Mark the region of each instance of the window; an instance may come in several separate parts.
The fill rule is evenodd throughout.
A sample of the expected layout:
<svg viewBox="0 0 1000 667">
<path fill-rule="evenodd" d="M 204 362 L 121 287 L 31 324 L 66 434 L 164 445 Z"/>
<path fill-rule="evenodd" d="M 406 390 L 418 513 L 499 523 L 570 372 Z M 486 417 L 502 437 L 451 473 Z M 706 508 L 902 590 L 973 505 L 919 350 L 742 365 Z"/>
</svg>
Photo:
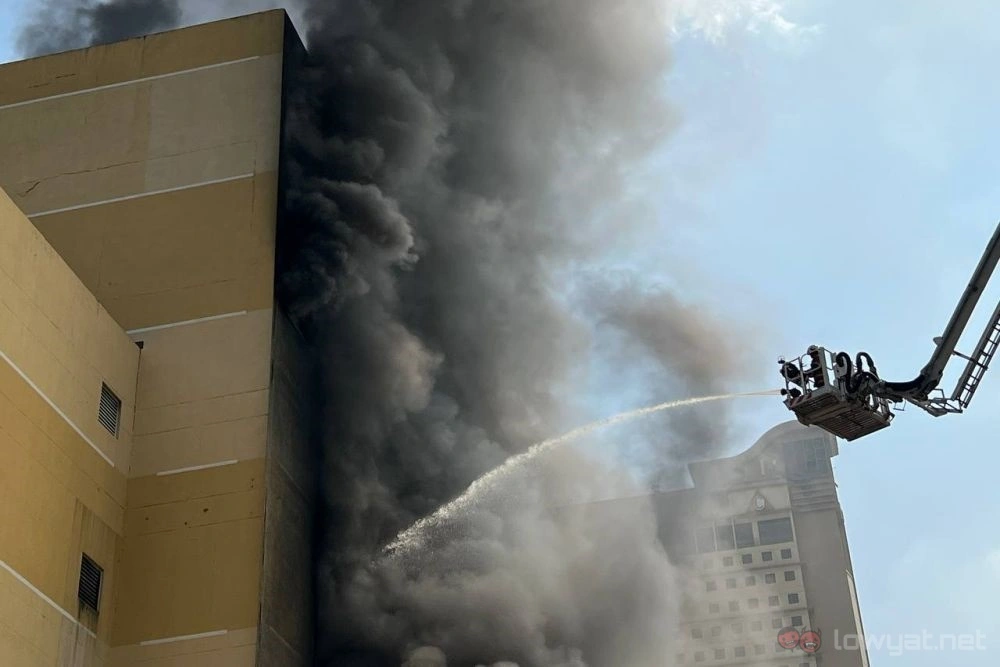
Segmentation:
<svg viewBox="0 0 1000 667">
<path fill-rule="evenodd" d="M 761 644 L 755 644 L 754 647 L 754 652 L 757 656 L 758 655 L 764 654 L 765 650 L 765 646 Z"/>
<path fill-rule="evenodd" d="M 792 558 L 792 550 L 787 548 L 786 549 L 782 549 L 780 553 L 781 554 L 781 558 L 787 560 Z"/>
<path fill-rule="evenodd" d="M 714 651 L 714 656 L 716 660 L 721 660 L 725 658 L 725 649 L 717 648 Z"/>
<path fill-rule="evenodd" d="M 797 593 L 792 593 L 788 595 L 788 600 L 789 604 L 798 604 L 799 602 L 799 594 Z"/>
<path fill-rule="evenodd" d="M 703 662 L 705 658 L 704 652 L 702 651 L 698 651 L 694 653 L 694 658 L 696 662 Z"/>
<path fill-rule="evenodd" d="M 706 591 L 709 592 L 715 591 L 717 588 L 716 582 L 713 580 L 710 580 L 706 581 Z"/>
<path fill-rule="evenodd" d="M 757 526 L 760 539 L 760 544 L 764 545 L 775 544 L 793 541 L 792 527 L 790 518 L 785 517 L 780 519 L 764 520 L 759 521 Z"/>
<path fill-rule="evenodd" d="M 770 551 L 766 551 L 761 553 L 761 557 L 762 561 L 767 562 L 769 562 L 773 560 L 773 553 Z"/>
<path fill-rule="evenodd" d="M 723 558 L 723 563 L 724 567 L 731 567 L 734 565 L 734 561 L 733 557 L 729 556 Z"/>
<path fill-rule="evenodd" d="M 745 577 L 745 586 L 749 587 L 757 585 L 756 584 L 756 578 L 754 575 L 750 575 Z"/>
<path fill-rule="evenodd" d="M 741 658 L 746 656 L 746 650 L 744 646 L 738 646 L 734 648 L 734 657 Z"/>
<path fill-rule="evenodd" d="M 89 608 L 95 612 L 99 612 L 99 606 L 103 574 L 103 570 L 87 555 L 83 554 L 81 560 L 81 566 L 78 590 L 78 597 L 81 604 Z"/>
<path fill-rule="evenodd" d="M 729 589 L 735 589 L 737 586 L 737 582 L 735 578 L 727 578 L 726 581 L 726 588 Z"/>
<path fill-rule="evenodd" d="M 697 627 L 693 627 L 691 631 L 691 637 L 695 639 L 702 639 L 703 635 L 701 628 Z"/>
<path fill-rule="evenodd" d="M 803 620 L 801 615 L 791 616 L 791 621 L 790 625 L 793 626 L 798 627 L 803 625 Z"/>
<path fill-rule="evenodd" d="M 739 634 L 743 632 L 744 626 L 742 622 L 735 622 L 731 624 L 731 631 L 735 634 Z"/>
<path fill-rule="evenodd" d="M 710 525 L 702 528 L 697 529 L 695 533 L 696 545 L 698 553 L 709 553 L 715 551 L 714 531 Z"/>
<path fill-rule="evenodd" d="M 728 604 L 729 611 L 734 613 L 739 611 L 739 602 L 737 601 L 730 601 Z"/>
<path fill-rule="evenodd" d="M 796 579 L 796 575 L 795 571 L 785 571 L 784 574 L 784 578 L 786 582 L 795 581 Z"/>
<path fill-rule="evenodd" d="M 778 629 L 782 628 L 783 624 L 782 618 L 778 617 L 772 619 L 772 628 L 774 629 Z"/>
<path fill-rule="evenodd" d="M 779 596 L 769 596 L 768 601 L 769 606 L 778 606 L 779 604 Z"/>
<path fill-rule="evenodd" d="M 734 527 L 735 533 L 735 540 L 737 548 L 753 547 L 755 543 L 752 523 L 736 523 Z"/>
<path fill-rule="evenodd" d="M 110 433 L 117 438 L 119 434 L 122 401 L 105 383 L 102 383 L 98 415 L 98 421 Z"/>
<path fill-rule="evenodd" d="M 719 613 L 720 609 L 718 603 L 710 603 L 709 606 L 709 613 Z"/>
<path fill-rule="evenodd" d="M 791 443 L 787 443 L 784 448 L 784 455 L 787 471 L 793 475 L 812 475 L 821 474 L 829 471 L 829 458 L 825 438 L 815 438 L 810 440 Z"/>
<path fill-rule="evenodd" d="M 753 621 L 751 624 L 751 630 L 754 631 L 761 631 L 762 629 L 762 621 L 756 620 L 758 621 Z"/>
<path fill-rule="evenodd" d="M 715 531 L 716 536 L 717 548 L 719 551 L 735 549 L 734 533 L 732 524 L 726 524 L 724 525 L 716 526 Z"/>
<path fill-rule="evenodd" d="M 747 601 L 748 608 L 750 609 L 754 609 L 758 608 L 759 604 L 759 600 L 755 598 L 752 598 Z"/>
<path fill-rule="evenodd" d="M 753 560 L 752 558 L 752 554 L 743 554 L 741 557 L 742 564 L 747 565 L 752 564 Z"/>
<path fill-rule="evenodd" d="M 710 635 L 712 637 L 719 637 L 721 634 L 721 630 L 722 630 L 721 626 L 714 626 L 711 628 Z"/>
<path fill-rule="evenodd" d="M 768 584 L 777 582 L 776 581 L 776 577 L 775 573 L 766 573 L 765 576 L 765 583 L 769 583 Z"/>
</svg>

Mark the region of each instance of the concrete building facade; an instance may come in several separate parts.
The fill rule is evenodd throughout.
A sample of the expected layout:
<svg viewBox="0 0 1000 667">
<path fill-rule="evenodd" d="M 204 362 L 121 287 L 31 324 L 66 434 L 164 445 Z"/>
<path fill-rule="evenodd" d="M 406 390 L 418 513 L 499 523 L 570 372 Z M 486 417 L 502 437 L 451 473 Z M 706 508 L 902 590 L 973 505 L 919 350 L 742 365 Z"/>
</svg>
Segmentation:
<svg viewBox="0 0 1000 667">
<path fill-rule="evenodd" d="M 789 421 L 770 430 L 747 450 L 736 456 L 689 465 L 694 486 L 654 496 L 662 539 L 673 561 L 683 569 L 686 588 L 674 659 L 677 665 L 746 665 L 756 667 L 867 667 L 868 663 L 843 516 L 837 497 L 830 459 L 838 454 L 837 440 L 825 432 Z M 839 649 L 833 637 L 857 637 L 861 641 L 836 642 L 848 650 Z M 789 646 L 778 643 L 783 630 Z"/>
<path fill-rule="evenodd" d="M 309 349 L 275 300 L 275 252 L 281 241 L 282 132 L 289 71 L 305 52 L 283 11 L 275 11 L 0 66 L 0 304 L 0 450 L 7 462 L 0 475 L 0 665 L 303 665 L 312 663 L 312 521 L 315 490 L 307 460 L 311 403 Z"/>
</svg>

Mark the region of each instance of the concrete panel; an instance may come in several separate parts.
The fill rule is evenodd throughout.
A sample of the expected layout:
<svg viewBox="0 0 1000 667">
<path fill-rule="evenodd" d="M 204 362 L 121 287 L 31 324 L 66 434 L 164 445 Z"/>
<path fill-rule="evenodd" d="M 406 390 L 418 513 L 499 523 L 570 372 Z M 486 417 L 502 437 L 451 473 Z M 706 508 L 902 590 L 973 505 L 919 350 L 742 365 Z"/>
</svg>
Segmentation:
<svg viewBox="0 0 1000 667">
<path fill-rule="evenodd" d="M 128 483 L 128 506 L 130 510 L 177 502 L 210 497 L 216 495 L 248 492 L 262 485 L 264 476 L 264 461 L 259 459 L 221 467 L 167 476 L 155 476 L 130 479 Z"/>
<path fill-rule="evenodd" d="M 111 645 L 138 643 L 142 641 L 256 624 L 258 615 L 258 588 L 263 518 L 257 518 L 126 538 L 120 573 L 117 621 Z"/>
<path fill-rule="evenodd" d="M 312 358 L 314 351 L 305 344 L 280 309 L 276 314 L 274 326 L 271 401 L 267 456 L 266 486 L 267 490 L 264 561 L 261 584 L 261 627 L 258 667 L 307 667 L 312 664 L 315 639 L 314 556 L 315 543 L 314 526 L 318 497 L 315 441 L 311 429 L 315 413 L 315 367 Z"/>
<path fill-rule="evenodd" d="M 212 424 L 200 427 L 179 429 L 135 438 L 130 476 L 137 477 L 196 466 L 209 465 L 222 461 L 255 459 L 264 457 L 267 426 L 267 415 Z"/>
<path fill-rule="evenodd" d="M 67 609 L 74 610 L 81 551 L 87 552 L 104 568 L 108 587 L 113 582 L 116 529 L 120 532 L 123 524 L 123 507 L 102 491 L 99 483 L 70 461 L 50 439 L 16 440 L 20 425 L 8 419 L 12 413 L 0 408 L 0 454 L 6 463 L 0 470 L 0 487 L 3 501 L 0 505 L 0 558 L 24 576 L 46 595 Z M 110 619 L 111 607 L 102 605 L 102 618 Z M 92 627 L 100 635 L 104 630 L 104 625 Z M 7 405 L 0 393 L 0 406 Z"/>
<path fill-rule="evenodd" d="M 126 533 L 130 538 L 139 536 L 211 525 L 260 517 L 264 503 L 264 489 L 262 485 L 248 491 L 200 498 L 162 505 L 157 505 L 131 509 L 126 512 Z"/>
<path fill-rule="evenodd" d="M 263 389 L 256 391 L 244 392 L 201 401 L 153 407 L 141 407 L 137 409 L 134 430 L 135 437 L 158 434 L 178 429 L 195 428 L 266 415 L 268 411 L 268 389 Z"/>
<path fill-rule="evenodd" d="M 119 570 L 116 623 L 111 645 L 118 646 L 171 637 L 253 626 L 257 622 L 264 502 L 262 487 L 263 461 L 259 460 L 224 467 L 161 477 L 138 478 L 129 481 L 130 508 Z"/>
<path fill-rule="evenodd" d="M 6 570 L 0 567 L 0 654 L 3 660 L 2 664 L 32 667 L 50 667 L 59 663 L 61 626 L 65 618 Z"/>
<path fill-rule="evenodd" d="M 276 169 L 280 110 L 281 58 L 277 55 L 75 97 L 53 99 L 28 106 L 0 109 L 0 154 L 12 157 L 0 163 L 0 185 L 8 189 L 20 208 L 30 215 L 103 201 Z M 39 133 L 44 132 L 47 150 L 39 150 Z"/>
<path fill-rule="evenodd" d="M 111 467 L 6 363 L 0 361 L 0 450 L 8 464 L 8 473 L 13 467 L 32 468 L 32 475 L 42 474 L 71 497 L 78 498 L 108 525 L 121 529 L 127 482 L 122 471 Z M 13 505 L 12 486 L 0 485 L 0 496 L 6 501 L 1 504 L 5 510 L 20 513 L 24 509 Z M 23 483 L 30 484 L 40 483 L 33 477 L 26 477 Z"/>
<path fill-rule="evenodd" d="M 259 459 L 221 467 L 172 475 L 136 478 L 129 481 L 126 535 L 120 557 L 116 623 L 111 644 L 115 646 L 138 644 L 144 641 L 255 626 L 259 615 L 258 599 L 264 511 L 263 460 Z M 225 655 L 244 656 L 246 648 Z M 163 664 L 188 664 L 169 661 Z"/>
<path fill-rule="evenodd" d="M 137 393 L 137 406 L 142 410 L 164 406 L 169 406 L 264 390 L 268 388 L 270 371 L 271 310 L 257 310 L 247 314 L 139 334 L 144 344 Z"/>
<path fill-rule="evenodd" d="M 0 110 L 0 154 L 6 156 L 0 167 L 0 185 L 9 189 L 19 204 L 28 214 L 97 199 L 116 197 L 142 190 L 144 175 L 141 162 L 146 156 L 149 131 L 149 84 L 103 91 L 92 95 L 58 99 L 27 106 Z M 40 150 L 40 137 L 44 137 L 45 150 Z"/>
<path fill-rule="evenodd" d="M 4 194 L 0 194 L 0 349 L 63 414 L 96 446 L 120 466 L 127 467 L 138 350 L 41 235 Z M 112 386 L 123 402 L 122 429 L 117 439 L 101 427 L 96 418 L 102 380 Z M 39 417 L 47 422 L 56 413 L 50 410 Z"/>
<path fill-rule="evenodd" d="M 231 630 L 222 635 L 184 640 L 160 644 L 144 645 L 137 644 L 111 648 L 108 667 L 254 667 L 254 650 L 258 632 L 255 627 L 237 630 Z"/>
<path fill-rule="evenodd" d="M 841 636 L 856 633 L 856 627 L 847 575 L 851 568 L 850 558 L 841 514 L 839 507 L 796 515 L 794 522 L 800 557 L 804 563 L 804 586 L 810 608 L 811 629 L 820 632 L 824 638 L 832 638 L 836 630 Z M 823 646 L 821 654 L 823 667 L 857 667 L 862 664 L 862 653 L 854 650 L 837 650 L 831 641 Z"/>
<path fill-rule="evenodd" d="M 250 178 L 123 201 L 37 218 L 34 223 L 123 328 L 133 329 L 242 310 L 254 310 L 271 306 L 273 282 L 273 244 L 269 242 L 276 203 L 276 175 L 272 173 Z"/>
<path fill-rule="evenodd" d="M 0 508 L 0 559 L 6 562 L 50 598 L 63 606 L 67 607 L 66 575 L 71 559 L 71 536 L 73 536 L 75 500 L 70 493 L 49 476 L 37 461 L 22 455 L 10 459 L 0 469 L 0 484 L 4 490 L 4 502 Z"/>
<path fill-rule="evenodd" d="M 255 60 L 164 79 L 153 82 L 150 104 L 149 156 L 154 158 L 194 152 L 207 148 L 255 141 L 260 142 L 251 171 L 258 172 L 274 171 L 277 167 L 278 137 L 280 113 L 281 55 L 277 54 Z M 163 181 L 162 185 L 170 187 L 169 181 Z"/>
<path fill-rule="evenodd" d="M 8 64 L 0 67 L 0 106 L 78 91 L 250 57 L 281 52 L 285 15 L 281 9 L 257 14 L 192 27 L 182 30 L 148 36 L 114 44 L 69 52 Z"/>
<path fill-rule="evenodd" d="M 261 652 L 258 667 L 307 667 L 313 664 L 312 656 L 314 637 L 314 604 L 313 525 L 315 508 L 312 498 L 302 495 L 282 468 L 276 466 L 268 473 L 267 494 L 267 527 L 265 535 L 265 557 L 261 585 L 262 596 L 261 615 Z"/>
</svg>

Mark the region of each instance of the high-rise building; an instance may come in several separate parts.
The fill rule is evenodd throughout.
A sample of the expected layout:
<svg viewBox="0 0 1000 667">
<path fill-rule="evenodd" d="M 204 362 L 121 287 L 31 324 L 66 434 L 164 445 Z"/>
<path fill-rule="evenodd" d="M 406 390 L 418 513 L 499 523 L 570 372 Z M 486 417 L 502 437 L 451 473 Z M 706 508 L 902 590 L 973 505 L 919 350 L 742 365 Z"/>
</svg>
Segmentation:
<svg viewBox="0 0 1000 667">
<path fill-rule="evenodd" d="M 312 520 L 315 489 L 307 461 L 310 384 L 308 348 L 275 300 L 275 252 L 281 241 L 282 134 L 288 72 L 304 51 L 284 12 L 274 11 L 0 66 L 0 302 L 0 651 L 0 665 L 40 665 L 311 665 L 312 637 Z"/>
<path fill-rule="evenodd" d="M 838 452 L 836 438 L 822 431 L 789 421 L 768 431 L 753 446 L 736 456 L 689 464 L 693 486 L 653 496 L 662 539 L 674 561 L 681 567 L 686 588 L 674 661 L 680 665 L 744 665 L 776 667 L 867 667 L 868 663 L 843 516 L 837 497 L 831 462 Z"/>
</svg>

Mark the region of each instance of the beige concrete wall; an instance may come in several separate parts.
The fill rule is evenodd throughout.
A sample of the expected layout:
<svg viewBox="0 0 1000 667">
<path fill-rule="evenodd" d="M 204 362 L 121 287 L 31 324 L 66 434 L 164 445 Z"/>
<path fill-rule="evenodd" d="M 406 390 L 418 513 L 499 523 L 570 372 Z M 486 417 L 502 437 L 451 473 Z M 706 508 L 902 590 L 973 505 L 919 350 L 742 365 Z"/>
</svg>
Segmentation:
<svg viewBox="0 0 1000 667">
<path fill-rule="evenodd" d="M 100 87 L 263 54 L 280 53 L 282 49 L 283 11 L 271 11 L 125 41 L 120 43 L 68 52 L 5 65 L 0 70 L 0 106 Z"/>
<path fill-rule="evenodd" d="M 102 380 L 106 382 L 123 401 L 122 415 L 132 415 L 138 350 L 98 302 L 6 195 L 0 192 L 0 349 L 80 430 L 83 436 L 120 468 L 127 469 L 132 419 L 124 419 L 118 439 L 107 432 L 96 420 Z"/>
<path fill-rule="evenodd" d="M 116 554 L 125 522 L 126 484 L 139 350 L 5 194 L 0 192 L 0 456 L 5 462 L 0 468 L 0 655 L 2 664 L 33 665 L 67 664 L 68 656 L 76 655 L 83 666 L 104 664 L 114 616 L 113 594 L 116 581 Z M 77 596 L 80 560 L 84 551 L 105 570 L 100 613 L 96 618 L 80 609 Z M 121 429 L 116 439 L 96 421 L 102 381 L 110 385 L 123 401 Z"/>
<path fill-rule="evenodd" d="M 212 636 L 188 639 L 181 641 L 142 646 L 138 644 L 118 647 L 111 649 L 109 667 L 252 667 L 254 663 L 255 646 L 257 635 L 256 628 L 246 628 Z"/>
<path fill-rule="evenodd" d="M 252 310 L 271 306 L 280 114 L 283 12 L 271 12 L 103 47 L 0 66 L 0 131 L 0 182 L 123 328 L 131 329 L 212 315 L 223 310 Z"/>
<path fill-rule="evenodd" d="M 6 339 L 56 397 L 65 398 L 70 416 L 90 414 L 70 379 L 89 387 L 95 375 L 78 359 L 76 339 L 69 345 L 47 330 L 43 316 L 59 319 L 78 335 L 76 323 L 92 316 L 131 357 L 131 367 L 96 356 L 94 364 L 126 403 L 128 437 L 111 441 L 90 425 L 83 431 L 108 451 L 119 471 L 96 484 L 75 482 L 66 462 L 39 449 L 51 461 L 15 460 L 9 480 L 35 479 L 49 465 L 57 479 L 22 489 L 14 504 L 22 517 L 4 538 L 26 534 L 32 519 L 65 536 L 53 549 L 52 563 L 36 555 L 45 545 L 32 537 L 14 551 L 18 561 L 53 592 L 53 600 L 74 601 L 59 587 L 79 575 L 58 566 L 57 556 L 86 544 L 113 564 L 114 585 L 104 597 L 116 614 L 101 614 L 93 654 L 115 665 L 254 665 L 263 539 L 264 469 L 270 395 L 272 300 L 284 13 L 267 13 L 0 67 L 0 187 L 8 188 L 14 201 L 71 268 L 98 318 L 70 297 L 23 318 L 30 326 L 7 326 L 0 311 L 0 350 Z M 42 428 L 12 417 L 24 440 L 61 442 L 74 432 L 46 416 Z M 11 390 L 10 408 L 0 399 L 0 428 L 27 403 L 24 388 Z M 93 479 L 102 469 L 75 449 L 63 457 L 75 456 Z M 21 612 L 0 600 L 0 643 L 9 618 Z M 39 361 L 44 349 L 69 369 L 64 373 Z M 21 255 L 0 249 L 0 267 L 22 263 Z M 44 273 L 30 288 L 59 295 Z M 15 643 L 29 653 L 35 645 L 22 630 Z M 111 531 L 91 535 L 95 520 Z M 33 623 L 36 632 L 67 634 Z M 15 292 L 0 281 L 0 297 Z M 8 374 L 0 367 L 0 390 Z M 32 660 L 47 660 L 44 648 Z"/>
<path fill-rule="evenodd" d="M 262 459 L 265 453 L 270 362 L 271 310 L 267 309 L 230 317 L 136 335 L 144 344 L 137 392 L 136 429 L 131 477 L 137 477 L 230 460 Z"/>
<path fill-rule="evenodd" d="M 202 639 L 169 641 L 169 653 L 163 654 L 166 644 L 141 644 L 152 641 L 251 628 L 254 634 L 235 644 L 222 643 L 208 651 L 212 665 L 253 665 L 259 607 L 259 583 L 263 544 L 264 470 L 270 373 L 271 309 L 136 334 L 144 343 L 137 389 L 134 446 L 121 558 L 121 583 L 116 606 L 119 614 L 113 638 L 113 665 L 188 665 L 192 659 L 209 660 L 198 646 Z"/>
<path fill-rule="evenodd" d="M 117 619 L 111 644 L 118 647 L 209 632 L 230 631 L 256 626 L 258 614 L 258 585 L 262 547 L 264 491 L 262 459 L 182 474 L 136 478 L 129 481 L 129 507 L 126 518 L 126 533 L 120 560 L 120 583 L 116 601 Z"/>
</svg>

